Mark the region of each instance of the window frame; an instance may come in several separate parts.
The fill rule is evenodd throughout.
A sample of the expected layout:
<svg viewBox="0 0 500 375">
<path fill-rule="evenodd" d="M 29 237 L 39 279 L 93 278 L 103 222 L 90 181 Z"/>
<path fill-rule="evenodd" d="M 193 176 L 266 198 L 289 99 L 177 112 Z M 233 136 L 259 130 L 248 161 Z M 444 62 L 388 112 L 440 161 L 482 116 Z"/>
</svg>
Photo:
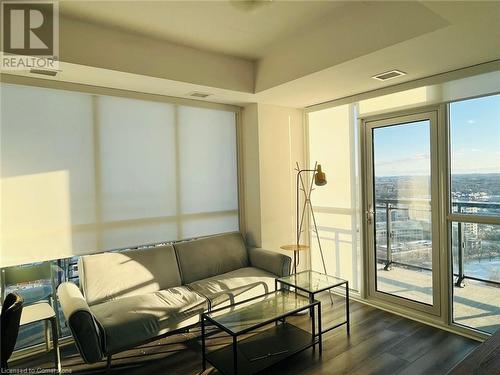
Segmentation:
<svg viewBox="0 0 500 375">
<path fill-rule="evenodd" d="M 363 209 L 366 215 L 368 202 L 374 201 L 373 156 L 368 152 L 371 148 L 372 136 L 372 129 L 391 125 L 395 119 L 407 123 L 427 118 L 429 119 L 429 142 L 431 157 L 430 162 L 431 182 L 430 186 L 431 190 L 432 240 L 432 270 L 433 304 L 431 305 L 400 297 L 393 296 L 388 293 L 378 290 L 376 284 L 375 256 L 373 237 L 374 233 L 370 232 L 370 227 L 364 223 L 363 233 L 364 237 L 364 247 L 363 251 L 365 268 L 364 277 L 364 298 L 377 304 L 394 307 L 394 311 L 410 311 L 420 316 L 424 316 L 433 319 L 440 319 L 447 307 L 442 305 L 444 301 L 443 294 L 443 254 L 442 237 L 439 228 L 442 219 L 441 210 L 439 206 L 441 187 L 439 175 L 439 121 L 442 110 L 442 106 L 423 106 L 397 112 L 391 111 L 381 114 L 363 116 L 359 118 L 362 127 L 363 139 L 362 147 L 363 153 L 363 163 L 361 177 L 361 182 L 363 186 Z"/>
</svg>

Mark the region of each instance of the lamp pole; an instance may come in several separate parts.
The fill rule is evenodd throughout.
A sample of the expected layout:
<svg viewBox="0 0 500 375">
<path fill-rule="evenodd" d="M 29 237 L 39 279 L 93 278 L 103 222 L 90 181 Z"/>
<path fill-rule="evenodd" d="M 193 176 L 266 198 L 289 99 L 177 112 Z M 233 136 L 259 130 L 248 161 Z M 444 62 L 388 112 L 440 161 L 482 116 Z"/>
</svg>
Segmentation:
<svg viewBox="0 0 500 375">
<path fill-rule="evenodd" d="M 300 248 L 300 238 L 302 230 L 305 213 L 308 205 L 309 205 L 317 240 L 322 262 L 324 273 L 327 274 L 326 266 L 324 258 L 318 230 L 313 208 L 310 198 L 313 189 L 313 185 L 316 175 L 319 171 L 317 162 L 315 162 L 314 169 L 300 169 L 298 162 L 297 161 L 296 194 L 296 240 L 297 250 Z M 302 175 L 303 172 L 314 172 L 307 190 L 306 189 Z M 300 209 L 299 192 L 300 188 L 304 193 L 304 197 L 305 197 L 302 215 L 300 215 Z M 297 270 L 297 264 L 299 260 L 300 251 L 297 251 L 297 260 L 296 262 L 294 253 L 294 274 Z"/>
</svg>

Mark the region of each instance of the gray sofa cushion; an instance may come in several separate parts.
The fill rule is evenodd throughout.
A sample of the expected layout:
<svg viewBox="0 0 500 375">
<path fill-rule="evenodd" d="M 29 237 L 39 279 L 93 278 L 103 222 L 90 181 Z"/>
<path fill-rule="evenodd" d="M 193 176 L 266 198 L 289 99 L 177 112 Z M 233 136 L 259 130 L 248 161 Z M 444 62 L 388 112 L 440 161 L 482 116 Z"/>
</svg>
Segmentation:
<svg viewBox="0 0 500 375">
<path fill-rule="evenodd" d="M 217 307 L 221 307 L 274 291 L 275 287 L 275 275 L 254 267 L 246 267 L 223 274 L 197 281 L 188 285 L 193 290 L 209 299 L 211 304 L 211 308 Z"/>
<path fill-rule="evenodd" d="M 181 285 L 181 279 L 174 248 L 170 245 L 147 249 L 131 250 L 118 253 L 107 253 L 84 256 L 80 258 L 79 263 L 80 281 L 83 293 L 89 305 L 98 304 L 113 299 L 153 292 Z"/>
<path fill-rule="evenodd" d="M 249 263 L 247 251 L 241 233 L 231 233 L 190 241 L 186 241 L 174 244 L 178 259 L 184 284 L 188 284 L 196 281 L 235 270 L 243 267 L 247 267 Z"/>
<path fill-rule="evenodd" d="M 208 307 L 206 299 L 185 287 L 175 287 L 153 293 L 131 296 L 92 306 L 91 311 L 104 329 L 104 349 L 106 353 L 115 353 L 145 342 L 157 336 L 197 323 L 200 315 Z"/>
</svg>

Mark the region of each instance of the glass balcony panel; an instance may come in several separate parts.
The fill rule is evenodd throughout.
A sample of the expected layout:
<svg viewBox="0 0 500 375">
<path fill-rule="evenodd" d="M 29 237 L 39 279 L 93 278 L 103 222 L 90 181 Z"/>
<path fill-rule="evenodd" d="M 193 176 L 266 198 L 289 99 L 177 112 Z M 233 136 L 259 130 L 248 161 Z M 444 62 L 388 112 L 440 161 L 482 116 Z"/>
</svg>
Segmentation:
<svg viewBox="0 0 500 375">
<path fill-rule="evenodd" d="M 49 278 L 16 284 L 8 285 L 5 288 L 5 294 L 12 293 L 16 293 L 20 295 L 24 298 L 24 304 L 27 305 L 42 301 L 48 301 L 52 296 L 52 282 Z M 16 344 L 15 350 L 25 349 L 45 342 L 45 328 L 43 322 L 38 322 L 20 327 Z M 54 265 L 55 272 L 54 273 L 56 288 L 62 281 L 70 281 L 79 284 L 78 275 L 76 264 L 79 257 L 64 259 L 58 261 L 58 266 Z M 61 339 L 71 334 L 69 328 L 66 326 L 65 319 L 59 304 L 57 309 L 59 313 L 59 335 Z M 31 265 L 27 264 L 19 267 L 28 267 Z"/>
<path fill-rule="evenodd" d="M 490 333 L 500 328 L 500 225 L 496 225 L 473 223 L 460 223 L 454 222 L 452 226 L 453 266 L 454 282 L 453 291 L 453 322 Z"/>
</svg>

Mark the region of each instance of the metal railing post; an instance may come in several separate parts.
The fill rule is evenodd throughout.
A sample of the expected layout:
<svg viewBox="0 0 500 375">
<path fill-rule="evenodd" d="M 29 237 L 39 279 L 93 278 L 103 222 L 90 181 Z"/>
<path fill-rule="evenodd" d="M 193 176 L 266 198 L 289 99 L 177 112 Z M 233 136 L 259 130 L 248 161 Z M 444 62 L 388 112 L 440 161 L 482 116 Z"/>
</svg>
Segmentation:
<svg viewBox="0 0 500 375">
<path fill-rule="evenodd" d="M 388 203 L 386 205 L 386 235 L 387 261 L 384 270 L 388 271 L 391 270 L 391 265 L 393 261 L 392 256 L 392 218 L 391 219 L 392 213 L 392 205 Z"/>
<path fill-rule="evenodd" d="M 457 244 L 458 248 L 458 277 L 455 285 L 462 288 L 465 287 L 464 278 L 465 278 L 464 271 L 464 257 L 465 241 L 465 237 L 463 227 L 463 222 L 458 222 Z"/>
</svg>

